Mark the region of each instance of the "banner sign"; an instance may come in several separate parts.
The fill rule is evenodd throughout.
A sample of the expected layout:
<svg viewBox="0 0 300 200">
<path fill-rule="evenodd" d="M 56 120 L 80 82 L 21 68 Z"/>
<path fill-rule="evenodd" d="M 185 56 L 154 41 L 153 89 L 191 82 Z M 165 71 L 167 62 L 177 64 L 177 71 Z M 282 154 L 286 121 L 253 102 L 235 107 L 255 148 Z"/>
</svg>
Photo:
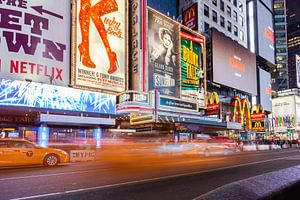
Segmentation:
<svg viewBox="0 0 300 200">
<path fill-rule="evenodd" d="M 202 58 L 202 51 L 204 39 L 195 36 L 184 32 L 182 29 L 181 36 L 181 98 L 186 100 L 190 100 L 197 101 L 201 106 L 205 106 L 204 97 L 205 92 L 204 85 L 204 72 L 203 63 L 201 62 Z"/>
<path fill-rule="evenodd" d="M 179 59 L 179 26 L 176 22 L 165 16 L 151 9 L 148 9 L 148 89 L 150 90 L 157 89 L 162 95 L 166 95 L 175 97 L 179 97 L 179 70 L 180 66 Z"/>
<path fill-rule="evenodd" d="M 116 0 L 102 1 L 88 0 L 73 0 L 74 10 L 73 22 L 77 25 L 73 31 L 77 38 L 73 38 L 73 49 L 74 53 L 72 63 L 72 73 L 73 77 L 72 82 L 75 86 L 86 87 L 114 92 L 121 92 L 125 90 L 126 77 L 125 79 L 127 46 L 126 21 L 127 17 L 126 12 L 127 0 Z"/>
<path fill-rule="evenodd" d="M 127 92 L 117 96 L 117 104 L 120 104 L 129 102 L 144 103 L 148 104 L 149 102 L 149 94 L 145 93 L 142 93 L 134 91 L 129 91 Z"/>
<path fill-rule="evenodd" d="M 191 110 L 196 111 L 198 111 L 198 107 L 197 103 L 195 103 L 179 100 L 181 99 L 176 99 L 164 97 L 160 97 L 160 106 L 165 106 L 173 108 L 178 108 Z"/>
<path fill-rule="evenodd" d="M 260 131 L 264 130 L 264 121 L 254 121 L 256 122 L 252 122 L 252 130 L 259 131 Z"/>
<path fill-rule="evenodd" d="M 298 55 L 296 55 L 296 73 L 297 87 L 300 88 L 300 56 Z"/>
<path fill-rule="evenodd" d="M 211 115 L 218 115 L 220 114 L 219 97 L 217 93 L 215 92 L 213 92 L 207 95 L 207 109 L 205 110 L 205 114 L 206 116 Z"/>
<path fill-rule="evenodd" d="M 198 28 L 198 12 L 197 5 L 199 4 L 195 3 L 187 9 L 183 11 L 183 24 L 188 27 L 194 30 L 197 30 Z"/>
<path fill-rule="evenodd" d="M 23 80 L 27 79 L 32 81 L 65 86 L 69 85 L 70 41 L 70 14 L 71 12 L 69 0 L 40 0 L 28 1 L 20 0 L 18 1 L 0 1 L 0 78 L 19 80 Z"/>
<path fill-rule="evenodd" d="M 115 95 L 107 94 L 76 89 L 65 87 L 56 86 L 45 84 L 30 82 L 16 81 L 10 80 L 0 79 L 0 106 L 16 106 L 25 107 L 40 108 L 61 110 L 65 110 L 85 112 L 90 112 L 102 114 L 116 114 L 116 108 L 115 103 L 116 99 Z"/>
</svg>

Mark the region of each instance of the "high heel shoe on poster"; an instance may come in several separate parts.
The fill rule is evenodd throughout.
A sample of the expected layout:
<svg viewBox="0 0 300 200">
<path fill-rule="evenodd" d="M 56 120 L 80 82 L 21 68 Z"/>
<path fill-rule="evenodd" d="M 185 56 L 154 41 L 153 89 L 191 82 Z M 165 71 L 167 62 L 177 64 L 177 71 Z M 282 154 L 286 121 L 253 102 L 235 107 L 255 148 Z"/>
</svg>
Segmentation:
<svg viewBox="0 0 300 200">
<path fill-rule="evenodd" d="M 116 53 L 115 52 L 111 52 L 110 57 L 109 55 L 110 64 L 110 68 L 108 69 L 108 73 L 111 74 L 115 72 L 119 67 L 119 66 Z"/>
<path fill-rule="evenodd" d="M 78 47 L 80 54 L 80 60 L 84 66 L 88 67 L 89 68 L 96 68 L 96 66 L 92 60 L 91 59 L 86 48 L 83 44 L 80 44 Z"/>
</svg>

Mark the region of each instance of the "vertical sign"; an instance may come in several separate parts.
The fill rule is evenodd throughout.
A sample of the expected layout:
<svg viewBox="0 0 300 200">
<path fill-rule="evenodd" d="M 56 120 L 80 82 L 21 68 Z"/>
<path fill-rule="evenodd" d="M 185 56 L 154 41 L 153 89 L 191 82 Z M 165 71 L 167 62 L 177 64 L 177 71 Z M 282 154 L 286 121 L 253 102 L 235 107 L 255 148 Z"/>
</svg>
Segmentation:
<svg viewBox="0 0 300 200">
<path fill-rule="evenodd" d="M 179 95 L 179 80 L 178 82 L 179 74 L 179 56 L 178 52 L 179 48 L 179 26 L 176 22 L 161 14 L 151 9 L 148 9 L 148 89 L 151 90 L 156 89 L 163 95 L 178 97 Z"/>
<path fill-rule="evenodd" d="M 198 28 L 198 12 L 197 5 L 199 4 L 195 3 L 187 9 L 183 11 L 183 24 L 188 27 L 194 30 L 197 30 Z"/>
<path fill-rule="evenodd" d="M 40 0 L 28 1 L 20 0 L 18 1 L 0 1 L 0 78 L 23 80 L 27 79 L 32 81 L 65 86 L 69 84 L 70 30 L 70 2 L 67 0 Z"/>
<path fill-rule="evenodd" d="M 204 73 L 204 69 L 202 61 L 202 50 L 204 42 L 204 38 L 201 38 L 187 33 L 182 30 L 181 35 L 181 98 L 188 100 L 197 101 L 200 106 L 204 107 L 205 105 Z"/>
<path fill-rule="evenodd" d="M 78 87 L 85 87 L 116 92 L 120 92 L 125 90 L 125 86 L 126 80 L 125 76 L 126 70 L 126 21 L 127 17 L 126 12 L 126 0 L 73 0 L 73 5 L 75 6 L 73 19 L 76 25 L 76 38 L 73 38 L 74 42 L 73 49 L 76 54 L 73 58 L 73 64 L 72 68 L 73 72 L 73 84 Z"/>
<path fill-rule="evenodd" d="M 297 80 L 296 78 L 297 82 L 297 87 L 300 88 L 300 56 L 298 55 L 296 55 L 296 74 Z"/>
</svg>

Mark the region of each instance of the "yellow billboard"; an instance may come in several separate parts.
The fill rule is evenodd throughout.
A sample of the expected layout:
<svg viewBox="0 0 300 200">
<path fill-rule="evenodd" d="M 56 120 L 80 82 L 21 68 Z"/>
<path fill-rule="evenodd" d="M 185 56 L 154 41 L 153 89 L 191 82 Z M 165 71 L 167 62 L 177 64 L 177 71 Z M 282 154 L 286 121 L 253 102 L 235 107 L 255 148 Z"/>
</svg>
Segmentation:
<svg viewBox="0 0 300 200">
<path fill-rule="evenodd" d="M 73 52 L 72 57 L 72 84 L 76 87 L 90 88 L 98 90 L 102 90 L 114 92 L 121 92 L 125 90 L 126 82 L 126 77 L 125 77 L 127 66 L 126 59 L 127 47 L 127 29 L 126 20 L 127 22 L 126 0 L 73 0 L 73 27 L 72 48 Z"/>
</svg>

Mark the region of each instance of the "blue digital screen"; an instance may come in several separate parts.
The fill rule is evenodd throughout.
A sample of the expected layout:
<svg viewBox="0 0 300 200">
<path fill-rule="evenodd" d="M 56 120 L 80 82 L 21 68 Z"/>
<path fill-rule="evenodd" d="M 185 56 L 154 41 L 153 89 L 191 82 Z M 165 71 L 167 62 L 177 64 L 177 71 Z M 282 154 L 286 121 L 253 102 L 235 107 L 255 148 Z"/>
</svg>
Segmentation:
<svg viewBox="0 0 300 200">
<path fill-rule="evenodd" d="M 102 114 L 116 114 L 116 96 L 111 94 L 107 94 L 89 91 L 57 86 L 39 83 L 31 82 L 27 82 L 14 80 L 0 79 L 0 105 L 9 106 L 15 106 L 50 109 L 63 110 L 86 112 L 90 112 Z"/>
</svg>

